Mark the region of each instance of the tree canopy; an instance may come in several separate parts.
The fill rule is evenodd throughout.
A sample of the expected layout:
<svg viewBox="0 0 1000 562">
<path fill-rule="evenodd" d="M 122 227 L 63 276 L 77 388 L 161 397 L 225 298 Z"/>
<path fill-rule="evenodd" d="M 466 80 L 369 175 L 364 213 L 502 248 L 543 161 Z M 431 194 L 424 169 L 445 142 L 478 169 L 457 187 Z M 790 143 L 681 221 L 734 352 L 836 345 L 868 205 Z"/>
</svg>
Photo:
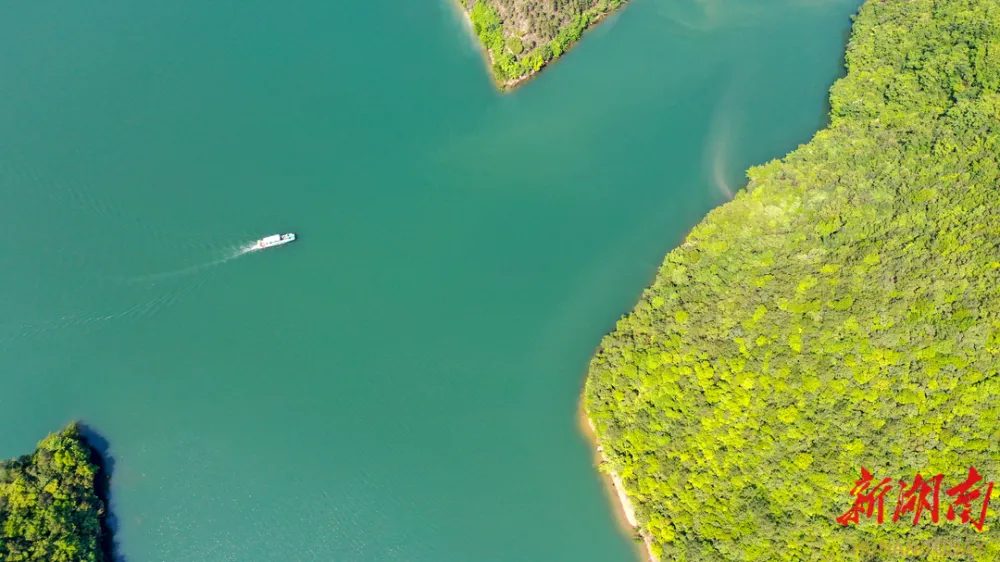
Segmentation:
<svg viewBox="0 0 1000 562">
<path fill-rule="evenodd" d="M 106 557 L 102 547 L 102 518 L 106 508 L 94 490 L 98 467 L 91 462 L 91 448 L 84 442 L 77 425 L 73 425 L 42 440 L 33 454 L 0 463 L 0 561 L 9 562 L 104 562 Z"/>
<path fill-rule="evenodd" d="M 748 170 L 749 186 L 732 201 L 713 211 L 666 260 L 636 306 L 605 339 L 592 361 L 586 387 L 586 407 L 612 470 L 621 476 L 644 532 L 663 559 L 683 562 L 729 560 L 995 560 L 1000 558 L 1000 522 L 991 503 L 983 531 L 946 518 L 949 488 L 965 480 L 972 466 L 989 482 L 1000 479 L 1000 142 L 1000 0 L 869 0 L 856 16 L 847 52 L 847 74 L 831 88 L 830 126 L 783 159 Z M 902 479 L 911 485 L 919 473 L 925 480 L 942 473 L 940 523 L 932 524 L 928 510 L 918 524 L 891 521 Z M 862 467 L 895 486 L 885 497 L 886 523 L 862 515 L 857 524 L 843 525 L 836 519 L 849 510 Z M 916 547 L 872 554 L 864 549 L 879 541 Z M 975 546 L 956 557 L 947 547 L 960 544 Z"/>
<path fill-rule="evenodd" d="M 492 72 L 496 81 L 501 88 L 511 85 L 537 71 L 563 54 L 578 40 L 589 26 L 606 15 L 621 7 L 625 0 L 459 0 L 472 20 L 475 32 L 488 52 L 492 61 Z"/>
</svg>

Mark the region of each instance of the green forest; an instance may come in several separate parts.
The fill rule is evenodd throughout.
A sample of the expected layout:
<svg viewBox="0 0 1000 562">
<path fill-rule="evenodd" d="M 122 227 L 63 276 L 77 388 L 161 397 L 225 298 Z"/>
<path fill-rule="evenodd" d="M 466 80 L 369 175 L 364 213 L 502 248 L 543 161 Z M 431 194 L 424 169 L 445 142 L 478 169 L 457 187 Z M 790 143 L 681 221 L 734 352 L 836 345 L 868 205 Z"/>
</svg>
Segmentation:
<svg viewBox="0 0 1000 562">
<path fill-rule="evenodd" d="M 102 547 L 102 522 L 105 512 L 104 504 L 94 490 L 99 467 L 91 462 L 92 450 L 83 439 L 78 426 L 74 424 L 42 440 L 33 454 L 0 463 L 0 560 L 7 562 L 102 562 L 108 559 Z"/>
<path fill-rule="evenodd" d="M 608 14 L 621 7 L 625 0 L 460 0 L 463 8 L 469 15 L 475 32 L 490 56 L 494 78 L 501 89 L 514 85 L 559 57 L 578 41 L 586 29 Z"/>
<path fill-rule="evenodd" d="M 984 477 L 971 519 L 978 520 L 987 482 L 1000 481 L 1000 85 L 1000 0 L 869 0 L 856 15 L 846 57 L 847 74 L 831 87 L 829 126 L 785 158 L 748 170 L 749 185 L 732 201 L 711 212 L 665 260 L 637 306 L 606 336 L 591 363 L 585 391 L 586 408 L 608 460 L 601 468 L 619 474 L 636 506 L 641 530 L 664 561 L 1000 560 L 1000 496 L 990 503 L 982 531 L 945 514 L 956 499 L 945 492 L 965 480 L 972 466 Z M 917 474 L 927 481 L 940 474 L 940 521 L 932 523 L 930 503 L 915 526 L 913 511 L 893 522 L 902 479 L 912 491 Z M 851 509 L 862 468 L 893 486 L 884 497 L 885 523 L 861 514 L 857 525 L 836 520 Z M 875 544 L 899 546 L 872 552 Z"/>
</svg>

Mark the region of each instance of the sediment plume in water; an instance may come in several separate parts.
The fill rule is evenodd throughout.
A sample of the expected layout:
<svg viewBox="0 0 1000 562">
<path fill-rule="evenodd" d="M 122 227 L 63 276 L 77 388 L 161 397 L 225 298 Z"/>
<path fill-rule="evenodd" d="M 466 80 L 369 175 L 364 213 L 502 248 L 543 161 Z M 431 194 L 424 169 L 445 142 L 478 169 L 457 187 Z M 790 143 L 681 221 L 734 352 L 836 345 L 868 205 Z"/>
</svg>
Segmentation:
<svg viewBox="0 0 1000 562">
<path fill-rule="evenodd" d="M 727 172 L 730 162 L 730 146 L 735 126 L 735 104 L 736 88 L 731 86 L 723 93 L 710 121 L 705 150 L 705 155 L 711 182 L 721 195 L 731 201 L 739 187 L 733 186 L 727 178 Z"/>
<path fill-rule="evenodd" d="M 725 161 L 728 136 L 723 136 L 713 142 L 709 147 L 711 162 L 711 173 L 712 181 L 717 190 L 728 200 L 732 200 L 734 196 L 734 191 L 725 178 Z"/>
</svg>

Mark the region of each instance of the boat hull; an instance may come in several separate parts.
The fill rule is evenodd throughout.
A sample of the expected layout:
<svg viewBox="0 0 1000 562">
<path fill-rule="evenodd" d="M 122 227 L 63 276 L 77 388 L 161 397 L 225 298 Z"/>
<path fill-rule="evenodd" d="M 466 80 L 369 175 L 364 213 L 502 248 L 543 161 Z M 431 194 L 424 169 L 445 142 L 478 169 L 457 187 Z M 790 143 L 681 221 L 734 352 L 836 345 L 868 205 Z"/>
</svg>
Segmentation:
<svg viewBox="0 0 1000 562">
<path fill-rule="evenodd" d="M 254 246 L 258 249 L 265 249 L 284 245 L 295 241 L 297 238 L 294 233 L 286 233 L 288 234 L 274 235 L 258 240 Z"/>
</svg>

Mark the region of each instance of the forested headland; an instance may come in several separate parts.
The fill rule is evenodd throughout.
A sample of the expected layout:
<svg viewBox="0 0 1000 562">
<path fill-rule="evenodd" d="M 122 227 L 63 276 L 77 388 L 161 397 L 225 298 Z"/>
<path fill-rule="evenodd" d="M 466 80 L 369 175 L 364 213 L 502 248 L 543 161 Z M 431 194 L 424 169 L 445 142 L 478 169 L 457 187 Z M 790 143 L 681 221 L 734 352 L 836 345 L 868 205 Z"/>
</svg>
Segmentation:
<svg viewBox="0 0 1000 562">
<path fill-rule="evenodd" d="M 607 15 L 621 7 L 627 0 L 458 0 L 472 21 L 474 31 L 488 53 L 493 76 L 500 90 L 512 87 L 539 71 L 566 52 L 582 35 L 585 30 Z"/>
<path fill-rule="evenodd" d="M 586 408 L 608 461 L 602 467 L 619 475 L 635 507 L 640 529 L 664 561 L 1000 560 L 1000 489 L 993 494 L 981 532 L 970 523 L 979 520 L 988 481 L 1000 481 L 1000 95 L 1000 0 L 868 0 L 856 17 L 846 55 L 847 75 L 832 86 L 830 125 L 787 157 L 748 170 L 749 184 L 734 200 L 713 211 L 666 260 L 636 306 L 603 341 L 591 364 L 585 391 Z M 861 513 L 857 524 L 838 522 L 862 492 L 877 493 L 881 480 L 889 478 L 884 524 Z M 971 466 L 983 476 L 969 522 L 958 516 L 964 509 L 945 491 L 967 480 Z M 917 490 L 916 475 L 929 482 L 941 473 L 939 520 L 932 523 L 929 489 Z M 869 489 L 852 492 L 865 467 L 874 478 Z M 874 544 L 894 544 L 902 548 L 872 554 Z M 892 521 L 897 505 L 904 517 Z"/>
<path fill-rule="evenodd" d="M 82 437 L 78 425 L 73 425 L 42 440 L 33 454 L 0 463 L 0 561 L 9 562 L 109 562 L 108 543 L 103 526 L 106 506 L 95 490 L 99 468 L 93 461 L 94 452 Z"/>
</svg>

